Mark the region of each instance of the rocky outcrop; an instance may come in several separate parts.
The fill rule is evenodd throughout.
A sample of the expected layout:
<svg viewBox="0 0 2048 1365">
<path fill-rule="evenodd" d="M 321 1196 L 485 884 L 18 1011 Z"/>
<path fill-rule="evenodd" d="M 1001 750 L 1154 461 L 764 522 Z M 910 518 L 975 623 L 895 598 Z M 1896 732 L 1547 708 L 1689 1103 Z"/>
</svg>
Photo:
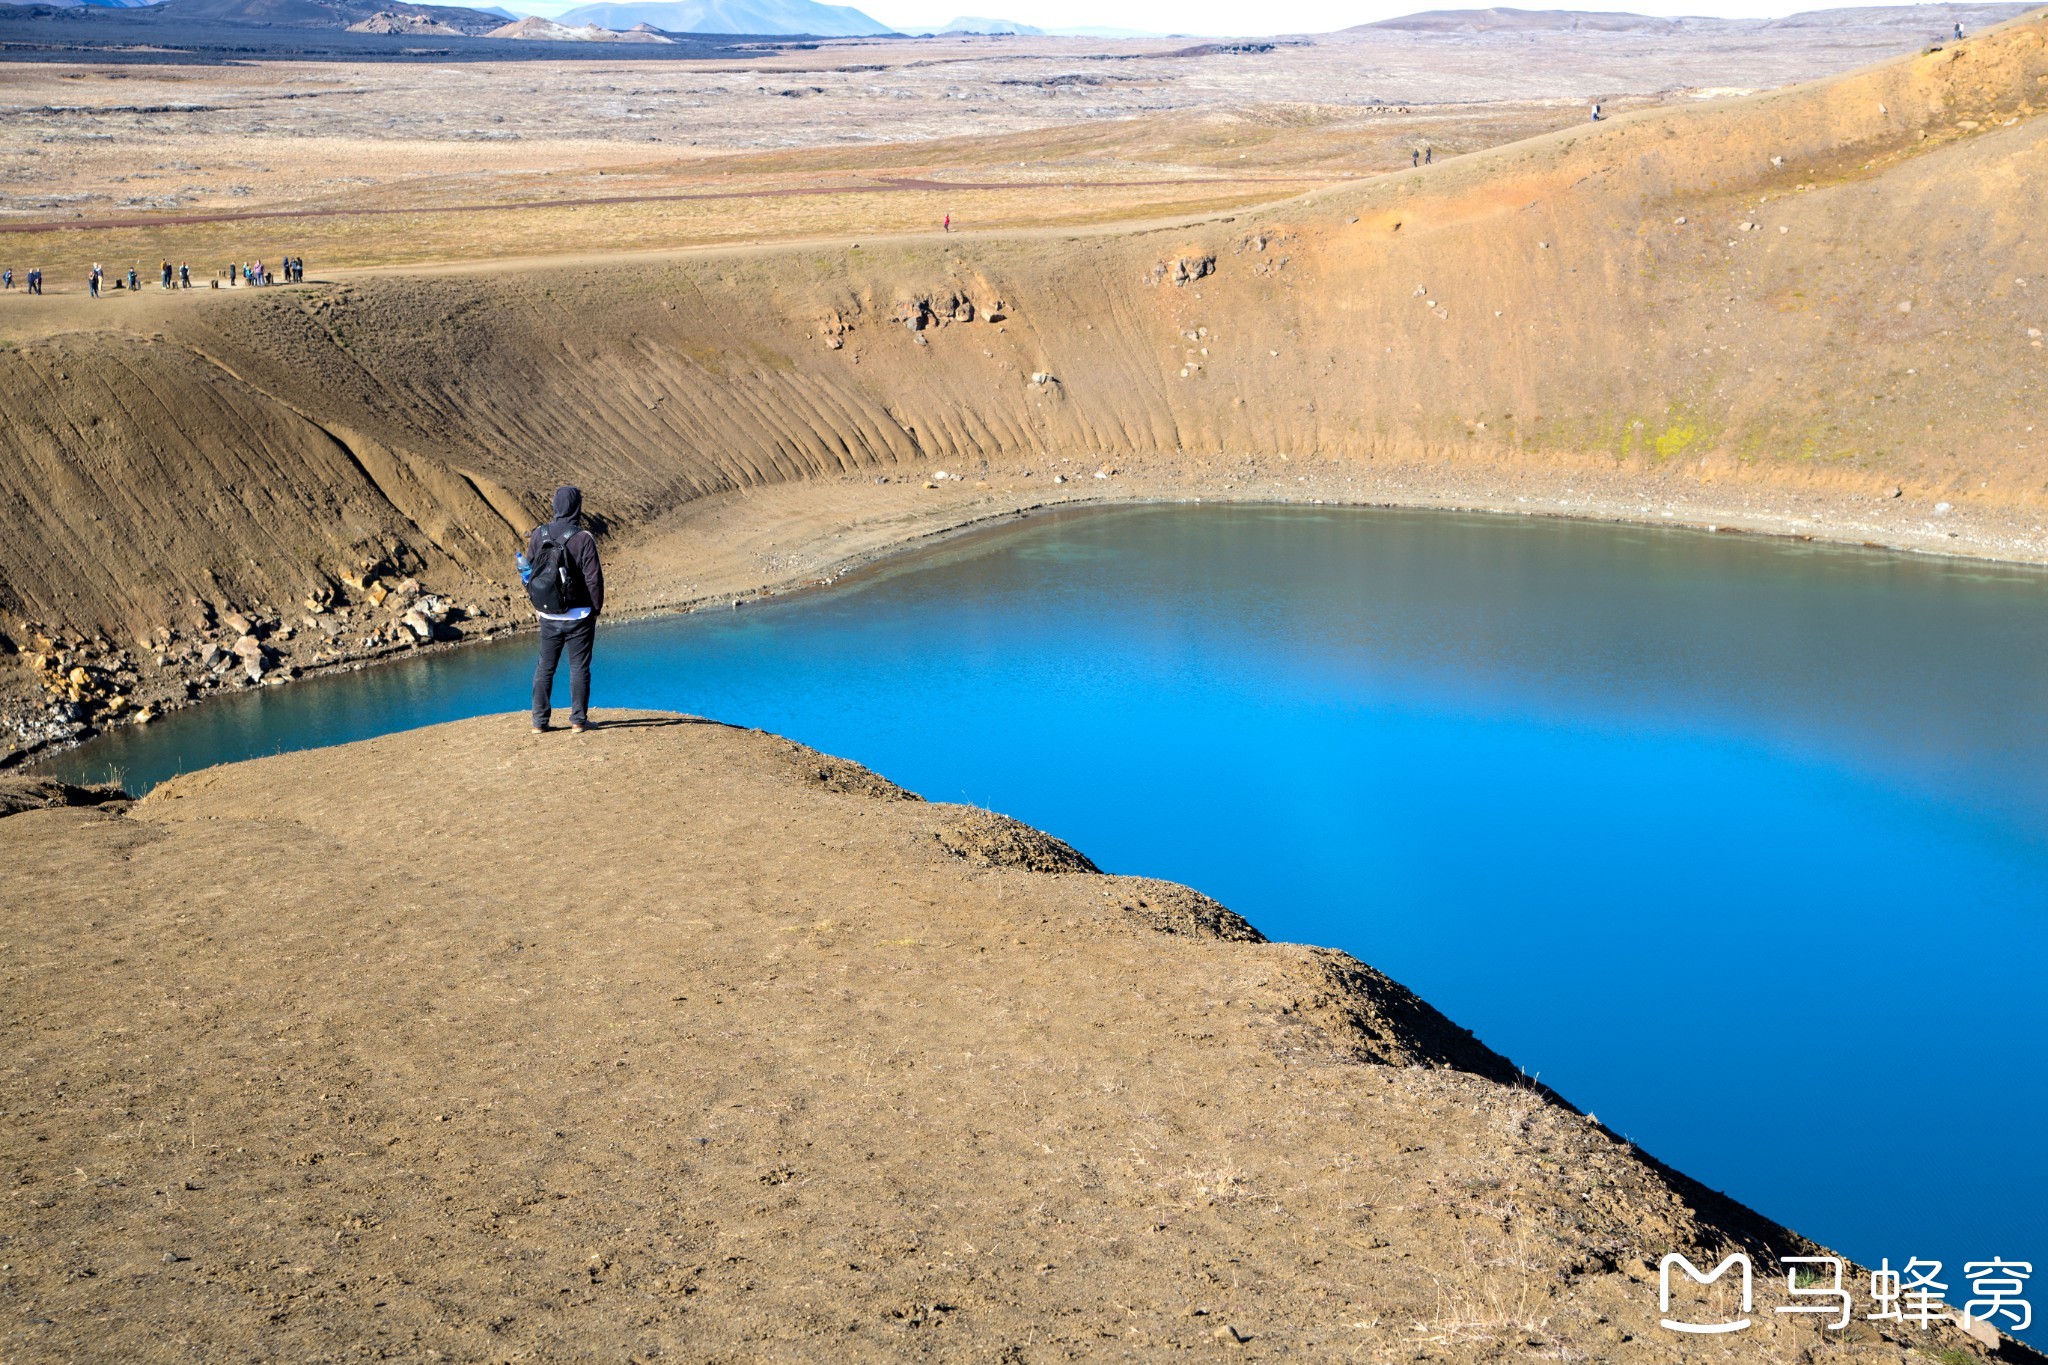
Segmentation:
<svg viewBox="0 0 2048 1365">
<path fill-rule="evenodd" d="M 1163 282 L 1178 287 L 1183 287 L 1214 274 L 1216 270 L 1216 256 L 1212 253 L 1189 252 L 1153 263 L 1146 277 L 1147 284 L 1157 285 Z"/>
<path fill-rule="evenodd" d="M 0 773 L 0 818 L 31 810 L 88 807 L 108 807 L 128 801 L 128 794 L 115 784 L 75 785 L 54 779 L 16 774 Z"/>
<path fill-rule="evenodd" d="M 675 40 L 644 25 L 621 31 L 606 29 L 594 24 L 567 25 L 537 16 L 528 16 L 493 29 L 482 36 L 496 39 L 580 42 L 645 43 L 670 44 Z"/>
<path fill-rule="evenodd" d="M 379 11 L 369 17 L 347 26 L 347 32 L 417 35 L 461 35 L 463 30 L 424 13 L 397 13 L 389 11 Z"/>
</svg>

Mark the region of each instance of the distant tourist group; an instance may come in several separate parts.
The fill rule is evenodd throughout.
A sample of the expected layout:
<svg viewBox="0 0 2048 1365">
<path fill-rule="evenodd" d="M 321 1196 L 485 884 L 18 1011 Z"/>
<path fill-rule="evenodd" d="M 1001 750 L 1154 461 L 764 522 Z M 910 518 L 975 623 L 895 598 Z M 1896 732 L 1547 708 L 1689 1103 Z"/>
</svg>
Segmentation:
<svg viewBox="0 0 2048 1365">
<path fill-rule="evenodd" d="M 304 276 L 303 258 L 287 256 L 280 262 L 277 274 L 273 274 L 263 261 L 232 264 L 224 274 L 231 284 L 268 285 L 281 281 L 287 283 L 303 282 Z"/>
<path fill-rule="evenodd" d="M 302 257 L 286 256 L 274 272 L 264 262 L 232 263 L 211 284 L 218 289 L 223 278 L 231 285 L 246 284 L 298 283 L 304 281 L 304 262 Z M 87 282 L 88 296 L 97 299 L 109 290 L 139 291 L 139 272 L 133 268 L 114 276 L 110 283 L 105 265 L 95 262 L 90 269 Z M 185 290 L 194 287 L 190 264 L 165 259 L 160 262 L 158 281 L 163 290 Z M 23 273 L 20 281 L 29 295 L 44 294 L 44 271 L 38 266 Z M 13 291 L 17 285 L 17 271 L 9 267 L 0 270 L 0 290 Z"/>
</svg>

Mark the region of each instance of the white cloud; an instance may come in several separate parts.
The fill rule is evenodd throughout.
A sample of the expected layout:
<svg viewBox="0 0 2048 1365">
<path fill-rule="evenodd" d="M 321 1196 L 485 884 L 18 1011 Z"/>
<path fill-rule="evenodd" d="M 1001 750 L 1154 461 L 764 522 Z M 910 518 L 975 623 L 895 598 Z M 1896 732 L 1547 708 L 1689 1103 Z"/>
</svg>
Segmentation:
<svg viewBox="0 0 2048 1365">
<path fill-rule="evenodd" d="M 1446 0 L 1440 5 L 1409 3 L 1360 4 L 1343 0 L 1275 0 L 1255 6 L 1216 0 L 1117 0 L 1109 5 L 1083 0 L 978 0 L 964 5 L 954 0 L 911 0 L 857 6 L 889 26 L 908 32 L 937 28 L 963 12 L 1054 29 L 1069 26 L 1110 26 L 1165 33 L 1242 36 L 1324 32 L 1434 8 L 1483 7 L 1489 0 Z M 1770 17 L 1826 5 L 1826 0 L 1805 6 L 1725 0 L 1710 7 L 1694 3 L 1658 3 L 1654 0 L 1639 4 L 1551 3 L 1522 0 L 1522 8 L 1559 8 L 1672 16 L 1712 14 L 1724 17 Z"/>
<path fill-rule="evenodd" d="M 1067 27 L 1121 28 L 1155 33 L 1209 36 L 1263 36 L 1324 32 L 1435 8 L 1483 7 L 1490 0 L 1445 0 L 1441 3 L 1358 3 L 1354 0 L 1276 0 L 1250 7 L 1237 0 L 1119 0 L 1107 5 L 1087 0 L 897 0 L 863 4 L 858 0 L 825 0 L 829 3 L 848 3 L 897 30 L 912 33 L 934 30 L 964 14 L 1013 21 L 1051 30 Z M 1724 0 L 1709 6 L 1677 0 L 1667 3 L 1649 0 L 1637 4 L 1520 0 L 1522 8 L 1565 8 L 1593 12 L 1626 12 L 1664 16 L 1775 17 L 1805 9 L 1828 8 L 1826 0 L 1807 5 L 1740 0 Z M 518 13 L 555 17 L 586 0 L 497 0 L 500 6 Z"/>
</svg>

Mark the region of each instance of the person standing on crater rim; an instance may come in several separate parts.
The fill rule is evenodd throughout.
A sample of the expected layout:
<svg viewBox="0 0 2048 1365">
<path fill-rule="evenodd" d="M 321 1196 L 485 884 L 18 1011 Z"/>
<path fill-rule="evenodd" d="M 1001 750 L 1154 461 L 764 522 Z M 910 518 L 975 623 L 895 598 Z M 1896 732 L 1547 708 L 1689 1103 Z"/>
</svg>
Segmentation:
<svg viewBox="0 0 2048 1365">
<path fill-rule="evenodd" d="M 539 620 L 540 642 L 532 695 L 532 728 L 535 734 L 550 730 L 553 682 L 559 660 L 566 651 L 570 668 L 571 730 L 580 734 L 591 728 L 588 716 L 591 662 L 597 620 L 604 603 L 603 570 L 593 534 L 580 525 L 582 496 L 578 488 L 565 485 L 554 491 L 551 519 L 530 532 L 525 553 L 520 559 L 520 573 Z"/>
</svg>

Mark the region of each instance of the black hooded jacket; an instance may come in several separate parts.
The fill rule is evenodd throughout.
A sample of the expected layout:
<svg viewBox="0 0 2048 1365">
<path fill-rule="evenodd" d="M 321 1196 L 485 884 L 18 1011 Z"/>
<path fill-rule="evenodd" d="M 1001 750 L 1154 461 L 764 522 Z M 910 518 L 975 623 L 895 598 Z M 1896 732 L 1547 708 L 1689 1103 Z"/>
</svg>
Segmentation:
<svg viewBox="0 0 2048 1365">
<path fill-rule="evenodd" d="M 580 490 L 572 486 L 562 486 L 555 491 L 552 504 L 553 519 L 530 533 L 527 548 L 529 562 L 537 557 L 540 540 L 551 528 L 568 536 L 566 546 L 569 557 L 577 568 L 584 599 L 572 605 L 589 605 L 594 616 L 602 613 L 604 598 L 604 584 L 599 554 L 592 534 L 578 525 L 582 501 Z"/>
</svg>

